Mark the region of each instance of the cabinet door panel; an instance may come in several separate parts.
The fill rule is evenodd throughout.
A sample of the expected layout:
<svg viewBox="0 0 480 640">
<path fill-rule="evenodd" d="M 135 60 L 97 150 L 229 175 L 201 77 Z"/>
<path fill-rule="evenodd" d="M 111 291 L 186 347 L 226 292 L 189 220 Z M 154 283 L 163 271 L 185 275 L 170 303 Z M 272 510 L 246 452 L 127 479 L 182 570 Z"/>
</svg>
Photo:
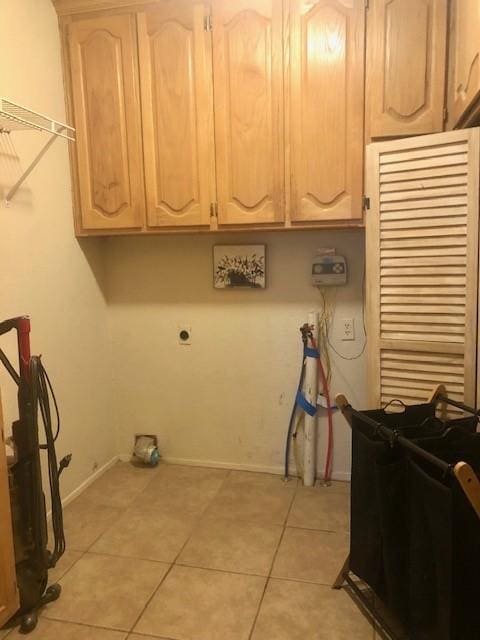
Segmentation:
<svg viewBox="0 0 480 640">
<path fill-rule="evenodd" d="M 451 6 L 450 33 L 449 96 L 449 118 L 448 123 L 450 128 L 462 121 L 462 117 L 469 108 L 479 98 L 480 86 L 480 4 L 477 0 L 452 0 Z"/>
<path fill-rule="evenodd" d="M 278 0 L 239 0 L 234 3 L 227 0 L 213 0 L 213 38 L 216 158 L 219 224 L 252 224 L 281 222 L 284 218 L 284 131 L 283 108 L 283 39 L 282 2 Z"/>
<path fill-rule="evenodd" d="M 210 205 L 214 198 L 212 98 L 211 93 L 211 51 L 209 35 L 204 31 L 205 5 L 188 0 L 163 0 L 152 11 L 138 15 L 145 164 L 148 222 L 149 226 L 185 226 L 208 225 L 210 220 Z"/>
<path fill-rule="evenodd" d="M 443 125 L 445 82 L 447 19 L 447 0 L 372 0 L 368 16 L 368 72 L 370 135 L 374 137 L 410 135 L 442 131 Z"/>
<path fill-rule="evenodd" d="M 16 579 L 12 527 L 8 479 L 6 462 L 1 397 L 0 398 L 0 628 L 12 617 L 19 608 L 19 604 Z"/>
<path fill-rule="evenodd" d="M 316 4 L 302 0 L 291 0 L 289 16 L 291 48 L 290 53 L 290 118 L 289 125 L 291 149 L 291 222 L 345 220 L 362 217 L 364 58 L 364 0 L 320 0 Z"/>
<path fill-rule="evenodd" d="M 116 15 L 74 22 L 69 26 L 69 38 L 74 111 L 77 131 L 77 155 L 82 227 L 86 229 L 116 229 L 142 227 L 144 217 L 143 169 L 141 151 L 140 103 L 138 89 L 136 42 L 134 17 L 130 15 Z"/>
</svg>

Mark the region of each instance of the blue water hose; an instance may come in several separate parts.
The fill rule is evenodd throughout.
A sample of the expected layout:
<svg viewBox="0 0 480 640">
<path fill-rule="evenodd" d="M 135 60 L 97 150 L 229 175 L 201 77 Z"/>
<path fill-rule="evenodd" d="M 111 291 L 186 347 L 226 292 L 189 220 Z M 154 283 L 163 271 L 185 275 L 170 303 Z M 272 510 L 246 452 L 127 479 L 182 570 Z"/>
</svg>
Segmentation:
<svg viewBox="0 0 480 640">
<path fill-rule="evenodd" d="M 302 391 L 305 373 L 305 353 L 302 353 L 302 358 L 300 376 L 293 404 L 288 427 L 285 450 L 284 480 L 289 480 L 289 465 L 290 445 L 294 426 L 296 411 L 298 405 L 297 398 Z"/>
</svg>

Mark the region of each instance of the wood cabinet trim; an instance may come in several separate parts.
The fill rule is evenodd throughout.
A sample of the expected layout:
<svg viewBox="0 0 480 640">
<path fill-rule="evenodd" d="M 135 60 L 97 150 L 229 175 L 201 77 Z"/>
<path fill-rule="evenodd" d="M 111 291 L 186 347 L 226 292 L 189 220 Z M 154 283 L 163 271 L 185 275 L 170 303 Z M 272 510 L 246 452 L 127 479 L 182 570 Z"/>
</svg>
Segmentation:
<svg viewBox="0 0 480 640">
<path fill-rule="evenodd" d="M 118 10 L 127 11 L 136 11 L 153 8 L 163 0 L 52 0 L 53 5 L 59 17 L 71 16 L 90 13 L 95 14 L 99 12 L 113 12 Z"/>
<path fill-rule="evenodd" d="M 75 123 L 75 118 L 72 96 L 72 85 L 71 70 L 68 41 L 68 26 L 72 20 L 69 16 L 59 17 L 59 23 L 61 43 L 64 91 L 65 95 L 66 121 L 70 123 Z M 80 191 L 78 175 L 78 167 L 76 149 L 75 143 L 69 142 L 68 147 L 70 166 L 71 187 L 75 236 L 80 236 L 82 232 L 81 218 Z"/>
</svg>

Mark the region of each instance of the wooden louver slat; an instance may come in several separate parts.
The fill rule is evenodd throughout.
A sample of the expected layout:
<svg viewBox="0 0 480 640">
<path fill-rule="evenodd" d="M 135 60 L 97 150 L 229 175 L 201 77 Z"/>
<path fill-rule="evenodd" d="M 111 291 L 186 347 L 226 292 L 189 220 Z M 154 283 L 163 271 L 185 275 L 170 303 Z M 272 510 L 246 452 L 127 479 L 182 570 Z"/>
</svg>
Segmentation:
<svg viewBox="0 0 480 640">
<path fill-rule="evenodd" d="M 368 148 L 367 193 L 370 199 L 370 209 L 367 219 L 367 279 L 369 404 L 374 408 L 395 398 L 411 404 L 427 398 L 429 390 L 437 384 L 445 384 L 452 398 L 475 405 L 477 332 L 479 159 L 479 129 L 465 130 L 373 144 Z"/>
</svg>

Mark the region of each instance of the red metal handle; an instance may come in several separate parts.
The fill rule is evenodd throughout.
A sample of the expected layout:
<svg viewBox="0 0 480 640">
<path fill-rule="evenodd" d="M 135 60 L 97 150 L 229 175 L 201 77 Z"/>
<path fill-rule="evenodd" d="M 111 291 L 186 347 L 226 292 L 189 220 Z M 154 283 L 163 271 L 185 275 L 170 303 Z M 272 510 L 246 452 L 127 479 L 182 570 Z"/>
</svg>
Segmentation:
<svg viewBox="0 0 480 640">
<path fill-rule="evenodd" d="M 21 377 L 27 380 L 29 379 L 30 371 L 30 360 L 31 356 L 30 345 L 30 320 L 27 316 L 18 318 L 17 325 L 17 333 L 19 357 L 20 373 Z"/>
</svg>

